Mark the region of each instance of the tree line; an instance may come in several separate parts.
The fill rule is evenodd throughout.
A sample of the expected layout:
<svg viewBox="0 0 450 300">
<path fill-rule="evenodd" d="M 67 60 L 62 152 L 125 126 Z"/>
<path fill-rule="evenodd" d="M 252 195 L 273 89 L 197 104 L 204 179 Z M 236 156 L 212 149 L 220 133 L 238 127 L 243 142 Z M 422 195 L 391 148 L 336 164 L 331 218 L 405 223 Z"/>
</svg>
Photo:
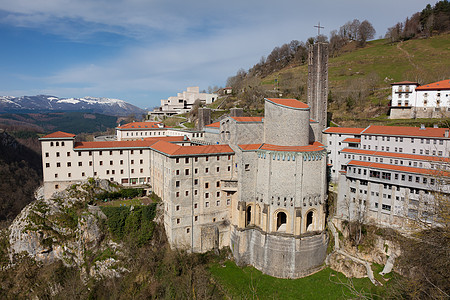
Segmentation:
<svg viewBox="0 0 450 300">
<path fill-rule="evenodd" d="M 447 0 L 437 2 L 433 7 L 429 4 L 420 12 L 415 13 L 411 17 L 407 17 L 404 22 L 399 22 L 387 30 L 385 37 L 392 42 L 402 41 L 419 37 L 430 37 L 435 33 L 439 34 L 450 30 L 450 4 Z"/>
<path fill-rule="evenodd" d="M 247 71 L 243 69 L 238 70 L 235 76 L 232 76 L 227 79 L 227 86 L 233 87 L 233 90 L 241 90 L 244 79 L 251 77 L 257 77 L 261 78 L 280 70 L 291 64 L 296 65 L 301 65 L 307 62 L 308 50 L 309 46 L 317 42 L 325 42 L 329 43 L 330 55 L 336 56 L 344 46 L 351 42 L 356 42 L 358 47 L 364 47 L 367 41 L 374 38 L 376 32 L 371 23 L 367 20 L 361 21 L 355 19 L 344 24 L 337 30 L 331 31 L 329 39 L 326 35 L 320 35 L 308 38 L 305 42 L 294 40 L 281 46 L 276 46 L 267 57 L 261 57 L 260 61 Z"/>
</svg>

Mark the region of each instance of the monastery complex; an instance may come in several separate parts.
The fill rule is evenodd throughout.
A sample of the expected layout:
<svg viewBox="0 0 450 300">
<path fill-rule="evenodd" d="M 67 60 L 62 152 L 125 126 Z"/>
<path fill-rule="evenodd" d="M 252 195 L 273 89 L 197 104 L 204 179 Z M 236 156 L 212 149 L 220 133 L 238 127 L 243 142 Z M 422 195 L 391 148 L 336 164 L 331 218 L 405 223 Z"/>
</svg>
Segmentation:
<svg viewBox="0 0 450 300">
<path fill-rule="evenodd" d="M 327 44 L 319 43 L 310 47 L 308 90 L 308 105 L 294 99 L 265 98 L 264 117 L 244 117 L 237 109 L 217 122 L 203 126 L 197 131 L 169 128 L 158 122 L 134 122 L 116 128 L 117 141 L 97 142 L 76 142 L 73 134 L 56 132 L 41 138 L 43 160 L 45 197 L 52 197 L 53 193 L 90 177 L 107 179 L 128 186 L 148 186 L 161 198 L 164 211 L 164 227 L 171 246 L 194 252 L 203 252 L 229 246 L 237 263 L 252 265 L 266 274 L 284 278 L 296 278 L 308 275 L 323 267 L 329 238 L 325 229 L 329 182 L 339 185 L 335 217 L 341 220 L 350 220 L 364 216 L 367 221 L 382 226 L 405 228 L 410 220 L 419 217 L 428 222 L 434 222 L 431 209 L 436 192 L 449 193 L 449 171 L 450 141 L 448 128 L 429 128 L 374 126 L 363 128 L 326 127 L 326 105 L 328 82 L 327 69 L 328 55 Z"/>
</svg>

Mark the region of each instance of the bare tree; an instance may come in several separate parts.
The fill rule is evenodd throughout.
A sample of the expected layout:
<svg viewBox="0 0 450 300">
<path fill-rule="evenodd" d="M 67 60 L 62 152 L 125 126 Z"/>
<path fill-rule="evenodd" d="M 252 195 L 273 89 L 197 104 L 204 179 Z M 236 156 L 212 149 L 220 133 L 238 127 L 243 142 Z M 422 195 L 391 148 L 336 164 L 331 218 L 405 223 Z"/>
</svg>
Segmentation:
<svg viewBox="0 0 450 300">
<path fill-rule="evenodd" d="M 357 37 L 358 45 L 362 47 L 366 45 L 367 40 L 373 39 L 375 36 L 376 31 L 370 22 L 366 20 L 365 20 L 358 25 Z"/>
</svg>

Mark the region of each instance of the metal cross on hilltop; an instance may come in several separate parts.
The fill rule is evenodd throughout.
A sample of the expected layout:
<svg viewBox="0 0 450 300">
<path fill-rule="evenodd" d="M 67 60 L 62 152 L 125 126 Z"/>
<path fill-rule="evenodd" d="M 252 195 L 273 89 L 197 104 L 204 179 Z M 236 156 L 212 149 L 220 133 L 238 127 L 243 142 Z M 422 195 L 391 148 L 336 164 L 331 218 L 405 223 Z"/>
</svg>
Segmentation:
<svg viewBox="0 0 450 300">
<path fill-rule="evenodd" d="M 320 26 L 320 21 L 317 26 L 316 24 L 314 27 L 318 28 L 318 35 L 320 35 L 320 31 L 321 27 L 322 29 L 325 27 Z"/>
</svg>

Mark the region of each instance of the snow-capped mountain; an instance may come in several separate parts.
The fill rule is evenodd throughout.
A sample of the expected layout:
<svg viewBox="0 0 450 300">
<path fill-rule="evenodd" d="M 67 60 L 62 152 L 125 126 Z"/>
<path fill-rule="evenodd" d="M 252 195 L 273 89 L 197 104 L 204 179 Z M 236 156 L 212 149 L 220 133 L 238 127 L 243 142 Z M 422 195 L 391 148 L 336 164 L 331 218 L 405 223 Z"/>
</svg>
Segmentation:
<svg viewBox="0 0 450 300">
<path fill-rule="evenodd" d="M 90 97 L 76 98 L 62 98 L 45 95 L 39 95 L 35 96 L 24 96 L 20 97 L 4 96 L 0 96 L 0 113 L 15 112 L 13 113 L 24 112 L 63 111 L 88 111 L 90 112 L 116 116 L 126 116 L 132 114 L 139 116 L 148 112 L 140 108 L 119 99 Z"/>
</svg>

